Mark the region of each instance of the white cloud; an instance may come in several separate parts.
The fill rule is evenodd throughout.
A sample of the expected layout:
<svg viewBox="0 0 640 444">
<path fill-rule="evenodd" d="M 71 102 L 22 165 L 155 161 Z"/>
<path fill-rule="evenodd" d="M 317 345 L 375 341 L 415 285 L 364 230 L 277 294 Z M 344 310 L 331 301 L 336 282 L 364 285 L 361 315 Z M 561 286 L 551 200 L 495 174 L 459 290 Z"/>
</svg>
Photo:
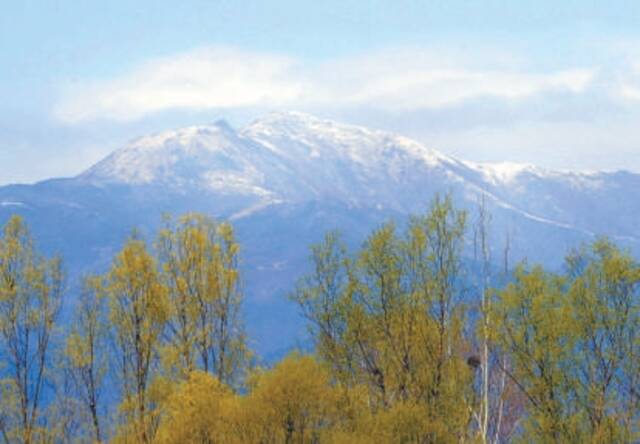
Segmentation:
<svg viewBox="0 0 640 444">
<path fill-rule="evenodd" d="M 618 73 L 619 84 L 615 90 L 620 98 L 627 101 L 635 102 L 640 101 L 640 64 L 636 60 L 628 61 L 628 68 L 619 74 Z"/>
<path fill-rule="evenodd" d="M 632 100 L 636 101 L 640 100 L 640 88 L 632 85 L 626 84 L 621 86 L 619 92 L 620 94 L 623 98 Z"/>
<path fill-rule="evenodd" d="M 115 79 L 94 82 L 69 90 L 57 105 L 54 111 L 57 118 L 70 124 L 93 119 L 134 120 L 151 113 L 174 109 L 204 110 L 211 108 L 224 108 L 250 106 L 261 104 L 270 105 L 289 102 L 300 96 L 304 86 L 288 76 L 293 61 L 285 57 L 258 54 L 223 48 L 209 48 L 152 60 Z"/>
<path fill-rule="evenodd" d="M 507 73 L 496 71 L 432 70 L 421 70 L 401 72 L 385 77 L 381 76 L 369 79 L 363 78 L 359 87 L 353 89 L 352 94 L 343 97 L 344 102 L 359 105 L 374 104 L 378 107 L 398 111 L 407 111 L 425 108 L 436 108 L 453 105 L 470 99 L 487 97 L 511 100 L 519 99 L 550 91 L 566 91 L 576 93 L 583 91 L 593 77 L 589 70 L 573 70 L 550 74 Z"/>
<path fill-rule="evenodd" d="M 332 60 L 310 64 L 277 55 L 248 52 L 230 48 L 207 48 L 148 61 L 114 79 L 95 81 L 67 90 L 53 111 L 60 121 L 71 124 L 100 119 L 130 121 L 158 112 L 177 109 L 199 110 L 252 107 L 327 107 L 370 106 L 389 111 L 408 111 L 449 106 L 478 98 L 521 99 L 550 92 L 580 93 L 588 88 L 594 76 L 594 71 L 587 69 L 570 69 L 539 73 L 510 68 L 504 56 L 495 64 L 488 60 L 481 64 L 482 55 L 449 54 L 445 51 L 429 51 L 412 49 L 380 52 L 347 59 Z"/>
<path fill-rule="evenodd" d="M 594 77 L 595 71 L 588 69 L 568 69 L 539 73 L 528 70 L 520 59 L 503 54 L 481 51 L 473 53 L 467 51 L 461 52 L 454 49 L 440 48 L 436 50 L 411 49 L 387 51 L 325 63 L 312 80 L 329 100 L 344 105 L 367 105 L 392 111 L 410 111 L 428 108 L 438 108 L 459 104 L 467 100 L 478 98 L 497 98 L 507 100 L 516 100 L 543 93 L 559 91 L 574 93 L 579 93 L 586 89 Z"/>
</svg>

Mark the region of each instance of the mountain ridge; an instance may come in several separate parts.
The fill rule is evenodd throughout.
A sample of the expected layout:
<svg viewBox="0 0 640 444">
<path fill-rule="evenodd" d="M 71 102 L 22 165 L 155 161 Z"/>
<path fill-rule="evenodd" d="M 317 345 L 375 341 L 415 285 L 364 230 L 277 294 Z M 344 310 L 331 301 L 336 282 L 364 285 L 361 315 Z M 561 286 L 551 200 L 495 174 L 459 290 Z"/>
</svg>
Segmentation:
<svg viewBox="0 0 640 444">
<path fill-rule="evenodd" d="M 587 208 L 603 205 L 608 195 L 613 204 L 627 191 L 640 190 L 640 175 L 622 170 L 613 172 L 597 171 L 562 171 L 543 168 L 530 164 L 502 163 L 479 163 L 456 159 L 403 136 L 355 125 L 344 124 L 295 111 L 268 113 L 236 131 L 224 120 L 159 132 L 135 139 L 76 176 L 65 180 L 98 187 L 158 187 L 183 195 L 191 193 L 242 198 L 242 206 L 227 205 L 218 216 L 240 218 L 273 205 L 300 203 L 315 200 L 333 200 L 358 208 L 386 208 L 403 213 L 412 212 L 418 200 L 428 200 L 428 194 L 452 192 L 467 202 L 484 194 L 496 207 L 515 212 L 528 219 L 576 231 L 589 236 L 604 235 L 639 243 L 640 231 L 631 224 L 618 223 L 615 231 L 610 229 L 608 217 L 602 217 L 604 224 L 585 216 Z M 17 199 L 5 198 L 0 203 L 4 209 L 30 205 Z M 609 203 L 608 210 L 624 211 Z M 571 210 L 577 203 L 581 206 L 580 211 Z"/>
<path fill-rule="evenodd" d="M 494 163 L 479 163 L 456 159 L 403 136 L 355 125 L 347 125 L 299 112 L 273 112 L 236 131 L 223 120 L 209 125 L 192 126 L 164 132 L 138 139 L 119 151 L 126 153 L 132 150 L 140 150 L 140 142 L 146 142 L 144 149 L 152 153 L 170 147 L 173 141 L 180 148 L 210 148 L 216 145 L 221 156 L 218 160 L 223 166 L 208 172 L 208 176 L 200 179 L 200 186 L 211 186 L 217 192 L 231 186 L 237 192 L 262 195 L 277 203 L 286 200 L 300 201 L 311 196 L 291 196 L 291 189 L 304 190 L 313 197 L 341 194 L 343 199 L 347 189 L 351 192 L 359 188 L 352 183 L 343 184 L 343 190 L 328 190 L 326 184 L 340 181 L 346 174 L 337 170 L 343 169 L 345 161 L 361 166 L 360 174 L 367 170 L 376 170 L 376 174 L 402 175 L 403 166 L 400 157 L 405 156 L 411 162 L 422 162 L 426 168 L 444 168 L 450 180 L 467 181 L 472 188 L 480 188 L 480 192 L 489 193 L 498 200 L 506 200 L 510 207 L 519 207 L 491 188 L 508 186 L 521 187 L 523 180 L 557 180 L 572 188 L 598 188 L 603 180 L 627 172 L 599 172 L 565 171 L 542 168 L 531 164 L 520 164 L 508 162 Z M 147 183 L 159 176 L 140 171 L 127 179 L 126 175 L 111 174 L 112 182 Z M 101 169 L 107 158 L 78 177 L 89 178 Z M 313 165 L 325 161 L 324 169 L 333 169 L 334 177 L 327 177 Z M 553 220 L 529 208 L 524 211 L 542 219 Z M 227 147 L 239 145 L 235 152 L 224 152 L 220 148 L 223 143 Z M 197 140 L 216 133 L 224 135 L 216 140 Z M 256 166 L 269 163 L 276 168 L 265 172 Z M 278 176 L 287 176 L 288 183 L 277 186 Z M 216 160 L 195 157 L 198 162 L 212 164 Z M 301 182 L 295 175 L 317 177 L 315 182 L 307 178 Z M 198 174 L 187 170 L 183 175 L 192 178 Z M 558 224 L 567 223 L 559 219 Z"/>
<path fill-rule="evenodd" d="M 633 252 L 640 253 L 640 202 L 632 198 L 640 192 L 640 175 L 628 172 L 562 173 L 527 165 L 502 164 L 491 166 L 455 159 L 405 137 L 291 112 L 270 114 L 238 130 L 222 121 L 161 132 L 134 140 L 75 177 L 0 187 L 0 224 L 16 213 L 24 216 L 46 253 L 61 253 L 68 262 L 72 282 L 82 274 L 103 270 L 135 226 L 147 239 L 153 239 L 165 213 L 179 214 L 198 211 L 223 220 L 233 220 L 241 244 L 247 295 L 247 320 L 260 352 L 269 353 L 286 346 L 305 332 L 296 310 L 285 297 L 308 266 L 309 245 L 320 240 L 326 231 L 340 229 L 349 245 L 358 246 L 370 230 L 393 218 L 401 227 L 411 214 L 424 212 L 435 195 L 450 194 L 458 207 L 471 211 L 470 225 L 483 194 L 491 216 L 491 247 L 496 263 L 508 249 L 511 263 L 524 259 L 558 268 L 566 251 L 603 234 L 611 237 Z M 473 241 L 471 233 L 465 247 L 465 254 L 473 259 Z"/>
</svg>

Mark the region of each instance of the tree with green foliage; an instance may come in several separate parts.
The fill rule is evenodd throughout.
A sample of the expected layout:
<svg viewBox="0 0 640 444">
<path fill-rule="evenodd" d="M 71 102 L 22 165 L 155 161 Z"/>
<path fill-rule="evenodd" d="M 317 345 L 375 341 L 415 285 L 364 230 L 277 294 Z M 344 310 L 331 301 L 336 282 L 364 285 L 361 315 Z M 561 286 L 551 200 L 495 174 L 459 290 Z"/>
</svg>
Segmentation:
<svg viewBox="0 0 640 444">
<path fill-rule="evenodd" d="M 572 382 L 572 396 L 581 411 L 579 427 L 592 442 L 633 442 L 640 438 L 640 398 L 636 390 L 640 385 L 640 266 L 632 257 L 615 247 L 610 241 L 602 239 L 571 254 L 566 261 L 569 281 L 568 302 L 570 306 L 572 333 L 574 337 L 573 355 L 566 371 Z"/>
<path fill-rule="evenodd" d="M 514 282 L 501 291 L 493 307 L 492 317 L 495 327 L 493 338 L 502 350 L 510 356 L 512 367 L 507 373 L 529 400 L 530 411 L 527 420 L 527 433 L 536 439 L 545 442 L 564 442 L 573 440 L 575 430 L 572 423 L 575 412 L 572 405 L 565 402 L 570 389 L 565 373 L 565 363 L 572 353 L 573 343 L 570 332 L 570 313 L 564 297 L 565 280 L 561 277 L 546 272 L 539 267 L 528 270 L 522 265 L 515 270 Z"/>
<path fill-rule="evenodd" d="M 638 439 L 640 412 L 636 390 L 640 371 L 640 266 L 630 257 L 605 240 L 600 240 L 573 253 L 567 259 L 566 274 L 558 275 L 545 272 L 539 267 L 528 269 L 524 266 L 518 267 L 514 282 L 498 293 L 493 317 L 496 322 L 494 338 L 510 359 L 513 367 L 509 373 L 529 402 L 524 435 L 538 441 L 606 443 L 611 442 L 632 442 Z"/>
</svg>

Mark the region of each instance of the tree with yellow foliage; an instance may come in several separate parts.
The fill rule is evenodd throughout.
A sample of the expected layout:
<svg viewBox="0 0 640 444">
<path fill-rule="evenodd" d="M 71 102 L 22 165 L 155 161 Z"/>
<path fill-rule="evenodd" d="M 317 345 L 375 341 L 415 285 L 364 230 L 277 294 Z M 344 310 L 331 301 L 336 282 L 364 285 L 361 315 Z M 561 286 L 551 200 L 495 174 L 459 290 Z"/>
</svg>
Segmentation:
<svg viewBox="0 0 640 444">
<path fill-rule="evenodd" d="M 56 320 L 61 305 L 64 276 L 60 259 L 45 259 L 36 252 L 28 228 L 20 217 L 14 216 L 5 224 L 0 241 L 0 357 L 3 364 L 0 368 L 0 434 L 6 442 L 21 442 L 27 444 L 43 440 L 45 434 L 42 411 L 44 393 L 50 370 L 50 348 Z"/>
<path fill-rule="evenodd" d="M 293 354 L 284 359 L 269 370 L 255 373 L 249 380 L 250 393 L 242 403 L 246 417 L 244 429 L 252 432 L 252 443 L 283 443 L 292 444 L 317 443 L 334 423 L 337 413 L 335 409 L 335 392 L 330 383 L 330 374 L 312 357 Z"/>
<path fill-rule="evenodd" d="M 102 390 L 108 367 L 108 348 L 107 339 L 109 334 L 106 316 L 107 312 L 105 291 L 101 278 L 89 277 L 84 280 L 82 292 L 78 301 L 70 333 L 67 338 L 64 356 L 64 366 L 71 383 L 74 392 L 91 419 L 94 441 L 100 443 L 104 438 L 104 431 L 101 425 L 101 400 Z"/>
<path fill-rule="evenodd" d="M 121 410 L 129 425 L 120 432 L 122 442 L 152 443 L 155 427 L 154 404 L 149 392 L 150 386 L 158 361 L 162 337 L 169 314 L 169 306 L 166 288 L 161 281 L 156 260 L 151 256 L 142 240 L 131 238 L 116 257 L 109 272 L 105 277 L 104 287 L 109 301 L 109 320 L 112 326 L 115 346 L 114 360 L 119 364 L 119 379 L 122 385 L 122 401 Z"/>
<path fill-rule="evenodd" d="M 617 248 L 609 240 L 601 239 L 574 252 L 567 259 L 568 277 L 570 281 L 567 298 L 571 309 L 571 331 L 574 353 L 564 370 L 572 380 L 571 391 L 581 413 L 579 428 L 584 432 L 585 442 L 588 438 L 593 442 L 633 442 L 640 439 L 640 397 L 637 392 L 640 382 L 640 265 L 628 254 Z"/>
<path fill-rule="evenodd" d="M 367 386 L 367 403 L 374 418 L 401 418 L 391 413 L 401 410 L 414 412 L 420 418 L 412 432 L 422 440 L 443 442 L 464 440 L 468 429 L 472 375 L 464 357 L 468 345 L 463 335 L 464 318 L 458 295 L 461 288 L 461 252 L 466 214 L 454 209 L 450 198 L 435 200 L 426 216 L 413 218 L 405 234 L 399 237 L 393 224 L 385 224 L 369 237 L 358 254 L 349 256 L 336 234 L 329 234 L 323 243 L 313 248 L 313 272 L 303 280 L 293 296 L 310 322 L 320 355 L 332 370 L 334 378 L 346 387 Z M 389 419 L 388 427 L 395 427 L 393 419 Z"/>
<path fill-rule="evenodd" d="M 350 252 L 336 233 L 329 233 L 322 243 L 312 247 L 312 269 L 292 295 L 308 320 L 317 351 L 312 355 L 291 354 L 269 368 L 249 369 L 239 310 L 242 298 L 238 261 L 239 249 L 231 227 L 195 213 L 167 223 L 157 239 L 155 256 L 135 235 L 123 246 L 106 274 L 86 279 L 63 350 L 63 367 L 54 368 L 49 358 L 56 317 L 60 306 L 63 277 L 60 260 L 46 260 L 35 251 L 29 232 L 20 218 L 9 220 L 0 239 L 0 439 L 6 443 L 73 442 L 280 444 L 350 443 L 570 442 L 615 443 L 640 441 L 640 263 L 604 239 L 570 253 L 563 273 L 551 273 L 538 266 L 519 265 L 505 287 L 490 290 L 490 259 L 484 206 L 481 211 L 478 233 L 483 265 L 477 311 L 460 296 L 466 288 L 462 255 L 467 213 L 455 209 L 450 198 L 436 199 L 427 214 L 411 218 L 404 231 L 389 222 L 374 230 L 357 251 Z M 100 402 L 109 369 L 121 386 L 118 427 L 114 431 Z M 49 395 L 45 386 L 59 384 Z"/>
<path fill-rule="evenodd" d="M 209 373 L 196 370 L 188 374 L 186 379 L 178 384 L 170 395 L 160 404 L 160 424 L 156 438 L 154 442 L 171 444 L 176 443 L 190 444 L 211 443 L 241 443 L 239 435 L 236 431 L 238 399 L 229 387 L 221 383 Z"/>
<path fill-rule="evenodd" d="M 494 339 L 508 356 L 512 365 L 507 374 L 528 400 L 523 437 L 538 442 L 634 442 L 639 438 L 640 403 L 636 390 L 639 382 L 640 364 L 640 266 L 630 257 L 604 239 L 571 254 L 567 259 L 567 273 L 560 275 L 545 272 L 539 267 L 528 269 L 522 265 L 517 269 L 514 282 L 498 293 L 492 316 L 495 322 Z"/>
<path fill-rule="evenodd" d="M 167 288 L 171 314 L 167 325 L 169 342 L 164 352 L 170 367 L 175 367 L 183 376 L 196 369 L 212 373 L 222 382 L 229 384 L 234 382 L 247 357 L 247 352 L 239 312 L 242 300 L 238 262 L 239 246 L 235 240 L 232 227 L 228 224 L 218 224 L 203 215 L 190 214 L 180 218 L 175 224 L 168 218 L 166 226 L 160 233 L 157 244 L 162 268 L 162 278 Z"/>
<path fill-rule="evenodd" d="M 329 374 L 313 357 L 294 354 L 286 358 L 271 369 L 254 371 L 248 386 L 249 393 L 244 396 L 237 396 L 227 385 L 220 383 L 213 375 L 198 370 L 191 372 L 159 406 L 160 425 L 156 437 L 156 443 L 225 443 L 236 444 L 287 443 L 315 443 L 327 440 L 330 428 L 337 417 L 335 392 L 330 382 Z"/>
<path fill-rule="evenodd" d="M 514 281 L 498 294 L 492 316 L 495 327 L 493 338 L 502 350 L 509 355 L 512 367 L 507 373 L 525 395 L 529 404 L 529 412 L 526 423 L 526 433 L 535 439 L 544 442 L 573 442 L 575 429 L 571 424 L 574 411 L 571 404 L 565 403 L 570 389 L 564 365 L 572 355 L 573 341 L 570 334 L 570 312 L 563 294 L 565 283 L 563 277 L 548 273 L 538 267 L 528 270 L 522 265 L 516 269 Z"/>
</svg>

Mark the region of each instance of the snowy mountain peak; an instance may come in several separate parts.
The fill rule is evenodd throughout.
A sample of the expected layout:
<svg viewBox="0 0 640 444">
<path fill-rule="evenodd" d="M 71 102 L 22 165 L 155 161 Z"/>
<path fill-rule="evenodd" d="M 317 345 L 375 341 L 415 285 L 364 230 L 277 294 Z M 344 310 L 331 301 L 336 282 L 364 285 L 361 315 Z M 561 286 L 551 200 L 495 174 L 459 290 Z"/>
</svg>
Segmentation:
<svg viewBox="0 0 640 444">
<path fill-rule="evenodd" d="M 95 183 L 149 184 L 156 183 L 180 186 L 201 184 L 203 177 L 213 170 L 235 171 L 241 169 L 242 158 L 245 147 L 235 131 L 225 121 L 218 121 L 210 125 L 194 126 L 159 133 L 137 139 L 115 152 L 79 176 L 81 179 Z"/>
<path fill-rule="evenodd" d="M 151 236 L 157 230 L 163 212 L 178 214 L 196 211 L 234 222 L 242 247 L 242 263 L 249 299 L 248 308 L 254 311 L 249 324 L 278 329 L 292 324 L 279 303 L 308 265 L 309 245 L 319 242 L 327 230 L 341 229 L 349 246 L 360 244 L 368 232 L 393 217 L 404 228 L 408 215 L 422 213 L 436 194 L 451 193 L 456 206 L 470 211 L 465 251 L 470 259 L 476 256 L 474 237 L 479 196 L 487 196 L 490 257 L 497 261 L 508 260 L 510 266 L 524 258 L 558 267 L 565 252 L 603 233 L 640 255 L 640 175 L 631 173 L 576 173 L 552 171 L 522 164 L 479 164 L 454 160 L 409 139 L 387 133 L 321 119 L 299 113 L 277 113 L 266 116 L 238 132 L 222 121 L 145 136 L 129 143 L 75 179 L 50 180 L 31 186 L 0 186 L 0 222 L 15 214 L 24 215 L 47 250 L 63 253 L 76 276 L 106 268 L 125 237 L 135 225 Z"/>
<path fill-rule="evenodd" d="M 355 207 L 382 208 L 401 212 L 412 211 L 425 193 L 457 191 L 469 198 L 488 192 L 499 206 L 529 215 L 546 214 L 564 223 L 577 224 L 575 220 L 569 220 L 560 206 L 554 206 L 544 193 L 568 195 L 576 191 L 603 192 L 624 179 L 619 176 L 551 171 L 531 165 L 505 162 L 496 164 L 476 163 L 456 160 L 411 139 L 386 132 L 340 123 L 298 112 L 278 112 L 266 115 L 237 132 L 225 121 L 220 120 L 207 125 L 194 126 L 159 133 L 137 139 L 100 162 L 81 175 L 78 179 L 97 185 L 151 185 L 182 193 L 206 194 L 206 198 L 228 196 L 249 204 L 249 208 L 261 208 L 275 202 L 333 201 Z M 543 200 L 522 200 L 532 190 L 543 195 Z"/>
<path fill-rule="evenodd" d="M 268 114 L 237 133 L 226 121 L 217 121 L 209 125 L 193 126 L 159 133 L 137 139 L 115 152 L 82 174 L 78 179 L 97 185 L 159 185 L 183 192 L 190 191 L 232 195 L 250 195 L 259 199 L 298 201 L 328 197 L 354 205 L 379 205 L 371 200 L 380 192 L 389 201 L 395 189 L 413 182 L 424 182 L 424 177 L 440 177 L 444 180 L 459 173 L 450 171 L 453 160 L 410 139 L 381 131 L 339 123 L 298 112 L 280 112 Z M 419 177 L 408 173 L 413 170 L 420 171 Z"/>
<path fill-rule="evenodd" d="M 270 114 L 237 131 L 223 121 L 158 133 L 137 139 L 118 150 L 75 179 L 50 181 L 31 187 L 0 187 L 0 216 L 18 212 L 37 217 L 59 237 L 56 230 L 66 229 L 75 238 L 84 229 L 113 233 L 112 220 L 127 226 L 133 222 L 146 227 L 163 212 L 200 211 L 237 222 L 240 232 L 256 241 L 269 243 L 274 249 L 254 256 L 271 262 L 279 254 L 297 249 L 302 254 L 289 258 L 291 264 L 303 264 L 307 252 L 299 249 L 311 243 L 310 233 L 339 228 L 359 234 L 391 217 L 399 219 L 423 211 L 436 194 L 451 193 L 458 206 L 476 212 L 480 195 L 486 196 L 496 243 L 508 236 L 514 257 L 560 258 L 567 248 L 602 233 L 640 248 L 640 203 L 632 197 L 640 193 L 640 175 L 631 173 L 585 173 L 552 171 L 526 164 L 480 164 L 453 159 L 405 137 L 292 112 Z M 99 238 L 90 231 L 84 242 Z M 495 244 L 497 258 L 503 247 Z"/>
<path fill-rule="evenodd" d="M 433 166 L 443 162 L 451 162 L 450 158 L 439 152 L 428 148 L 410 139 L 391 133 L 355 125 L 341 123 L 290 110 L 289 112 L 275 112 L 255 121 L 243 130 L 241 134 L 258 142 L 281 155 L 288 157 L 307 158 L 332 158 L 341 157 L 363 164 L 387 158 L 394 152 L 402 157 L 406 155 L 425 162 Z M 283 151 L 283 145 L 288 148 Z"/>
</svg>

